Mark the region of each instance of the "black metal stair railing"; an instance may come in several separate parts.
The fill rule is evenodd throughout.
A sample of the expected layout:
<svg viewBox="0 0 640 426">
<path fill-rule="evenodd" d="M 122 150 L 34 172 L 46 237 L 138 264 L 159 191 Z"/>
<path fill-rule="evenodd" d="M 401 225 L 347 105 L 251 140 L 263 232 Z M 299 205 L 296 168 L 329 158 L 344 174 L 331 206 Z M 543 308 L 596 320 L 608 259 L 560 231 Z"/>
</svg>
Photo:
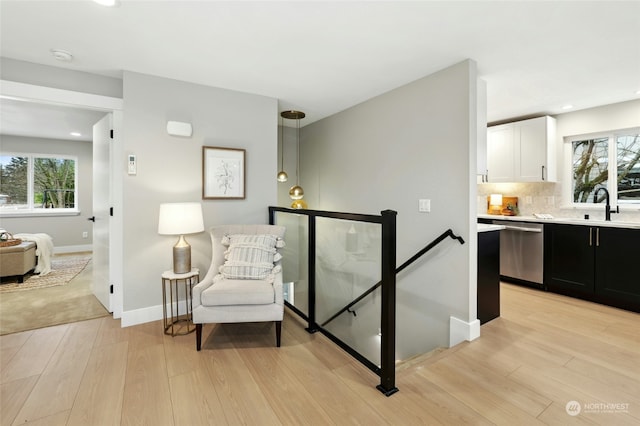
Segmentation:
<svg viewBox="0 0 640 426">
<path fill-rule="evenodd" d="M 454 234 L 452 230 L 449 229 L 443 233 L 405 262 L 394 271 L 396 275 L 402 271 L 440 243 L 448 237 L 458 240 L 462 244 L 466 243 L 463 238 Z M 356 312 L 350 309 L 382 285 L 382 281 L 380 281 L 373 286 L 352 301 L 337 312 L 323 323 L 321 325 L 322 328 L 345 312 L 351 313 L 356 317 Z"/>
<path fill-rule="evenodd" d="M 307 331 L 311 333 L 319 331 L 380 377 L 380 384 L 375 387 L 387 396 L 390 396 L 399 390 L 395 385 L 395 337 L 396 333 L 395 314 L 395 282 L 396 236 L 396 218 L 397 212 L 390 210 L 382 211 L 380 215 L 369 215 L 312 210 L 297 210 L 271 206 L 269 210 L 269 224 L 275 224 L 276 212 L 295 214 L 308 217 L 308 293 L 308 316 L 303 314 L 285 301 L 285 304 L 308 321 Z M 370 223 L 381 224 L 381 317 L 380 365 L 375 364 L 316 322 L 316 285 L 315 281 L 316 233 L 316 218 L 327 218 Z"/>
<path fill-rule="evenodd" d="M 311 333 L 321 332 L 331 340 L 380 377 L 380 384 L 375 387 L 388 397 L 398 391 L 395 385 L 395 360 L 396 314 L 396 275 L 448 237 L 455 239 L 464 245 L 464 240 L 449 229 L 399 267 L 396 268 L 396 212 L 391 210 L 382 211 L 380 215 L 369 215 L 312 210 L 298 210 L 271 206 L 269 210 L 269 224 L 276 224 L 276 213 L 306 216 L 308 220 L 307 240 L 307 255 L 308 311 L 307 315 L 285 300 L 286 305 L 308 322 L 307 331 Z M 381 236 L 380 281 L 322 324 L 316 322 L 316 218 L 326 218 L 377 224 L 381 225 Z M 380 311 L 380 360 L 379 364 L 372 361 L 328 330 L 324 326 L 344 312 L 352 312 L 352 307 L 377 288 L 381 288 Z"/>
</svg>

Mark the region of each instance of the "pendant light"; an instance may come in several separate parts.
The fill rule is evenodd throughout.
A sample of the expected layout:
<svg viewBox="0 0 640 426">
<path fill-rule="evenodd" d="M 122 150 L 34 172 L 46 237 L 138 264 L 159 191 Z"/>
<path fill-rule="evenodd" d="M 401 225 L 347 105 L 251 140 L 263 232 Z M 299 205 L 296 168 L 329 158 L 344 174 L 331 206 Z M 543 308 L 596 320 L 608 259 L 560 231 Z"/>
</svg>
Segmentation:
<svg viewBox="0 0 640 426">
<path fill-rule="evenodd" d="M 280 170 L 277 175 L 277 178 L 278 182 L 285 182 L 288 180 L 288 176 L 286 172 L 284 170 L 284 156 L 283 158 L 284 145 L 283 141 L 284 137 L 284 132 L 283 121 L 281 117 L 280 122 L 280 151 L 281 155 Z"/>
<path fill-rule="evenodd" d="M 304 192 L 303 188 L 299 184 L 299 158 L 300 144 L 299 146 L 300 138 L 300 119 L 304 118 L 306 114 L 300 111 L 291 110 L 289 111 L 284 111 L 280 114 L 282 118 L 296 120 L 296 144 L 297 148 L 296 171 L 296 184 L 290 188 L 289 193 L 291 199 L 294 200 L 291 207 L 295 209 L 303 209 L 307 207 L 307 203 L 303 200 Z"/>
</svg>

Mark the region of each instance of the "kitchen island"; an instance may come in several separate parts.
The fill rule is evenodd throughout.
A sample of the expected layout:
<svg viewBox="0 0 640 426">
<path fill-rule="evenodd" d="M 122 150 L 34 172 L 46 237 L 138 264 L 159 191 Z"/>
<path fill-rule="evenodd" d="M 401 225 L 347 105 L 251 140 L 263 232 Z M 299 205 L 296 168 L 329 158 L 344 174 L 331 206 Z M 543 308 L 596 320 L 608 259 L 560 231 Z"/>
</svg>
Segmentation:
<svg viewBox="0 0 640 426">
<path fill-rule="evenodd" d="M 481 323 L 483 324 L 500 316 L 500 230 L 504 229 L 504 226 L 488 224 L 478 224 L 478 244 L 477 267 L 477 316 Z"/>
</svg>

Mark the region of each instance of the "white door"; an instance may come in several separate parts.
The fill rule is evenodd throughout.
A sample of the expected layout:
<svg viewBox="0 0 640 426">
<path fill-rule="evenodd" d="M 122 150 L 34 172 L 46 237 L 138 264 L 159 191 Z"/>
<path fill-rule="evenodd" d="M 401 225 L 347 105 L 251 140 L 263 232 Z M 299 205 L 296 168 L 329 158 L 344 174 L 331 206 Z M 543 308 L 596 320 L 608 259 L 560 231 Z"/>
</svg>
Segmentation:
<svg viewBox="0 0 640 426">
<path fill-rule="evenodd" d="M 93 222 L 93 271 L 92 290 L 97 299 L 101 302 L 108 311 L 112 312 L 109 269 L 110 261 L 109 251 L 110 241 L 110 214 L 111 200 L 110 173 L 112 114 L 109 113 L 93 126 Z"/>
</svg>

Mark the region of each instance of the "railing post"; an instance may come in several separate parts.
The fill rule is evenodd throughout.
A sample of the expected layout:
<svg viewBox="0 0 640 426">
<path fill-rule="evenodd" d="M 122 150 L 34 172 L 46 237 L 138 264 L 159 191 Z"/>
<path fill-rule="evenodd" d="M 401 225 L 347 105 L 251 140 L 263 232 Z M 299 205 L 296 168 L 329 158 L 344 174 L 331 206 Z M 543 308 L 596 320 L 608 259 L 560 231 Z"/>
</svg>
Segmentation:
<svg viewBox="0 0 640 426">
<path fill-rule="evenodd" d="M 381 211 L 382 219 L 382 255 L 381 276 L 382 280 L 381 295 L 381 366 L 380 377 L 381 381 L 377 388 L 388 397 L 399 390 L 395 385 L 395 349 L 396 327 L 396 222 L 397 212 L 390 210 Z"/>
<path fill-rule="evenodd" d="M 316 244 L 316 215 L 309 215 L 308 218 L 309 235 L 308 242 L 308 327 L 306 330 L 310 333 L 316 333 L 319 329 L 316 320 L 316 284 L 315 280 Z"/>
<path fill-rule="evenodd" d="M 275 223 L 275 211 L 274 207 L 270 206 L 269 207 L 268 209 L 269 213 L 269 223 L 270 225 L 274 225 Z"/>
</svg>

